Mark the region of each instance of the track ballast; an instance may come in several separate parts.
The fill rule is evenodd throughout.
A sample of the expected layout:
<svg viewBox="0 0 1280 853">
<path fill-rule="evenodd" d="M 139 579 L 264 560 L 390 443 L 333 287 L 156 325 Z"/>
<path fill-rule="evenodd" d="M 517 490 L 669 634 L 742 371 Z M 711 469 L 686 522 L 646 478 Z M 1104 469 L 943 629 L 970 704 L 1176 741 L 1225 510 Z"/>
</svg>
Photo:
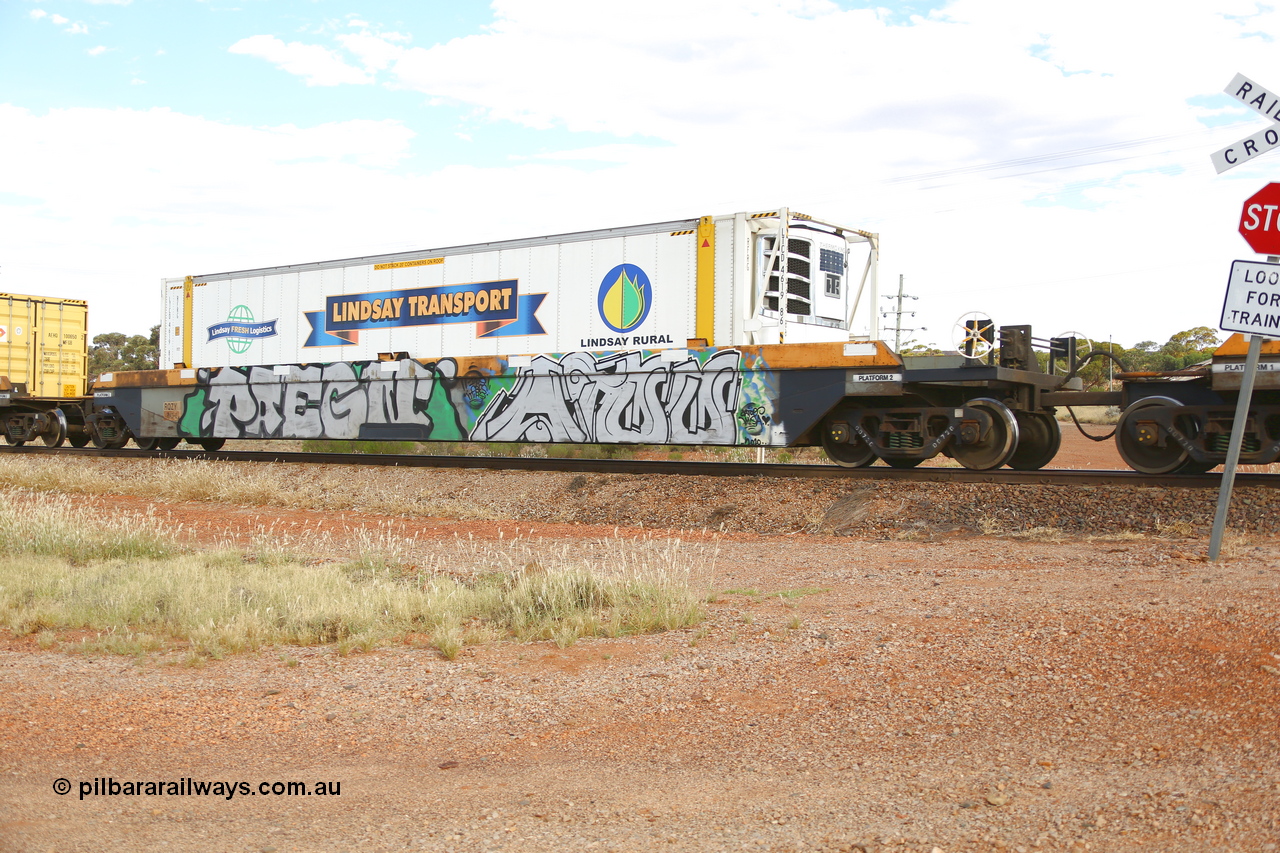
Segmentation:
<svg viewBox="0 0 1280 853">
<path fill-rule="evenodd" d="M 0 451 L 12 454 L 139 459 L 207 460 L 211 461 L 395 467 L 473 469 L 519 471 L 693 476 L 870 480 L 888 480 L 1019 485 L 1164 487 L 1183 488 L 1217 488 L 1222 481 L 1219 473 L 1184 475 L 1150 475 L 1134 471 L 1081 469 L 1044 469 L 1026 472 L 1007 468 L 981 471 L 962 468 L 922 467 L 903 469 L 877 465 L 859 468 L 824 465 L 691 461 L 448 456 L 409 454 L 320 453 L 268 450 L 240 450 L 209 452 L 194 450 L 157 451 L 128 448 L 118 450 L 58 448 L 26 445 L 22 446 L 0 446 Z M 1237 487 L 1280 488 L 1280 474 L 1258 473 L 1237 473 Z"/>
</svg>

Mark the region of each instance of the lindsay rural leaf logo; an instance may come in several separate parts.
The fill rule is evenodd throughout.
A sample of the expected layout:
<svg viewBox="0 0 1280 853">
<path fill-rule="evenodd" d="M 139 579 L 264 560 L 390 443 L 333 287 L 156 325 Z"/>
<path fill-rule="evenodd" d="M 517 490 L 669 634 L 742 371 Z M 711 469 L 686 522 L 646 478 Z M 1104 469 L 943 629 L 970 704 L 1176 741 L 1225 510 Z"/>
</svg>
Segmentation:
<svg viewBox="0 0 1280 853">
<path fill-rule="evenodd" d="M 631 264 L 621 264 L 610 270 L 602 280 L 598 293 L 598 305 L 600 317 L 608 327 L 617 332 L 627 332 L 639 326 L 645 321 L 652 305 L 652 286 L 646 273 L 638 266 Z"/>
</svg>

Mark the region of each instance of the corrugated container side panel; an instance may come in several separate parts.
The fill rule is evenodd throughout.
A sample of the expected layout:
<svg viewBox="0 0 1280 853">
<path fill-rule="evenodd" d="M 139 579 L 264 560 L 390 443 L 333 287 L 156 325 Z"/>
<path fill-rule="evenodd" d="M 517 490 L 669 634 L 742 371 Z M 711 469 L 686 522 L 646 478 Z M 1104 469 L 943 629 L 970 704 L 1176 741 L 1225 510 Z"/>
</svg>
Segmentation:
<svg viewBox="0 0 1280 853">
<path fill-rule="evenodd" d="M 264 289 L 259 306 L 260 310 L 254 310 L 255 321 L 276 321 L 276 336 L 261 339 L 263 353 L 269 353 L 267 360 L 275 363 L 286 353 L 299 353 L 301 342 L 296 340 L 296 335 L 301 319 L 298 301 L 304 285 L 303 278 L 311 273 L 302 272 L 281 277 L 281 281 L 275 286 Z M 296 317 L 298 321 L 285 323 L 285 317 Z M 250 349 L 258 344 L 253 343 Z"/>
<path fill-rule="evenodd" d="M 42 303 L 43 313 L 41 359 L 42 395 L 50 397 L 75 397 L 85 394 L 87 363 L 86 329 L 87 325 L 87 307 L 82 304 L 57 300 L 47 300 Z"/>
<path fill-rule="evenodd" d="M 429 324 L 416 327 L 415 331 L 419 342 L 414 349 L 435 358 L 442 355 L 448 343 L 447 338 L 450 330 L 447 324 Z M 448 282 L 450 258 L 447 258 L 444 264 L 418 268 L 416 288 L 424 289 L 442 287 Z"/>
<path fill-rule="evenodd" d="M 218 358 L 212 348 L 206 346 L 205 335 L 206 330 L 216 313 L 220 313 L 217 303 L 221 302 L 223 291 L 228 288 L 230 283 L 225 281 L 213 281 L 194 288 L 192 292 L 192 303 L 189 334 L 191 338 L 191 352 L 193 364 L 188 366 L 203 367 L 223 366 L 229 363 L 228 358 Z"/>
<path fill-rule="evenodd" d="M 164 307 L 163 321 L 160 333 L 159 367 L 168 368 L 183 361 L 184 294 L 184 278 L 168 278 L 162 280 L 162 303 Z"/>
<path fill-rule="evenodd" d="M 380 291 L 409 291 L 443 284 L 444 265 L 375 270 L 365 265 L 347 268 L 348 287 L 341 292 L 350 295 Z M 433 338 L 428 327 L 406 326 L 398 329 L 360 330 L 358 344 L 326 350 L 327 357 L 347 359 L 350 352 L 358 352 L 361 358 L 375 358 L 378 352 L 417 352 L 438 342 L 438 332 Z M 327 296 L 336 295 L 338 291 L 326 290 L 319 301 L 323 304 Z"/>
<path fill-rule="evenodd" d="M 326 310 L 326 296 L 359 292 L 364 277 L 357 277 L 351 267 L 323 269 L 319 274 L 319 283 L 307 290 L 299 308 L 300 312 L 320 312 L 321 318 Z M 326 363 L 337 361 L 360 359 L 355 346 L 316 346 L 296 350 L 302 357 L 299 361 Z M 304 347 L 311 334 L 311 324 L 302 316 L 298 316 L 294 322 L 298 324 L 299 347 Z"/>
<path fill-rule="evenodd" d="M 736 217 L 722 217 L 714 221 L 715 257 L 715 277 L 714 296 L 715 300 L 714 343 L 719 346 L 734 346 L 746 343 L 741 338 L 741 315 L 744 310 L 743 303 L 749 296 L 750 283 L 746 276 L 743 264 L 744 250 L 737 241 Z"/>
<path fill-rule="evenodd" d="M 661 335 L 671 340 L 654 346 L 683 348 L 696 331 L 697 302 L 697 234 L 673 236 L 669 234 L 655 235 L 655 264 L 660 281 L 655 281 L 655 302 L 649 318 L 636 332 L 641 336 Z M 658 302 L 658 290 L 662 290 L 664 302 Z"/>
<path fill-rule="evenodd" d="M 324 349 L 307 347 L 310 325 L 305 318 L 309 312 L 324 312 L 323 295 L 326 271 L 310 270 L 299 274 L 297 287 L 292 291 L 290 300 L 280 304 L 278 344 L 280 351 L 277 358 L 292 362 L 296 356 L 300 362 L 329 361 L 335 360 L 326 356 Z"/>
<path fill-rule="evenodd" d="M 13 384 L 30 383 L 32 374 L 32 351 L 29 331 L 32 325 L 32 306 L 28 298 L 6 294 L 0 297 L 0 374 L 6 375 Z"/>
<path fill-rule="evenodd" d="M 501 252 L 496 250 L 468 255 L 470 262 L 470 267 L 463 279 L 455 282 L 459 284 L 475 284 L 501 280 L 505 278 L 501 273 Z M 491 340 L 478 341 L 476 325 L 468 323 L 453 324 L 452 343 L 456 343 L 458 347 L 455 351 L 458 357 L 479 355 L 489 351 L 497 352 Z M 438 355 L 450 355 L 447 351 Z"/>
<path fill-rule="evenodd" d="M 609 252 L 609 244 L 618 244 L 613 253 L 620 254 L 622 239 L 599 240 L 560 245 L 557 293 L 549 296 L 543 310 L 553 321 L 548 327 L 551 352 L 564 350 L 559 344 L 566 335 L 577 335 L 579 339 L 600 336 L 607 330 L 610 336 L 616 334 L 606 329 L 601 321 L 592 322 L 596 312 L 595 293 L 589 293 L 580 283 L 590 280 L 595 269 L 597 255 Z M 569 349 L 581 349 L 578 344 Z"/>
<path fill-rule="evenodd" d="M 85 392 L 87 364 L 87 307 L 82 301 L 3 294 L 0 298 L 0 371 L 14 383 L 24 383 L 32 396 L 58 398 L 82 396 Z"/>
<path fill-rule="evenodd" d="M 551 305 L 547 300 L 552 299 L 557 289 L 558 247 L 553 245 L 533 247 L 521 247 L 499 252 L 498 266 L 489 277 L 494 280 L 518 280 L 520 294 L 526 297 L 532 293 L 548 293 L 535 315 L 545 329 L 540 335 L 515 335 L 480 337 L 473 331 L 470 355 L 490 355 L 523 354 L 544 349 L 545 342 L 555 337 L 555 316 L 549 313 Z M 447 356 L 451 354 L 443 349 L 435 355 Z"/>
<path fill-rule="evenodd" d="M 735 252 L 736 246 L 734 237 L 732 220 L 716 219 L 714 223 L 715 251 L 714 258 L 714 285 L 715 315 L 713 327 L 714 343 L 719 346 L 730 346 L 740 342 L 734 339 L 734 325 L 732 313 L 736 306 L 735 291 L 737 266 Z"/>
</svg>

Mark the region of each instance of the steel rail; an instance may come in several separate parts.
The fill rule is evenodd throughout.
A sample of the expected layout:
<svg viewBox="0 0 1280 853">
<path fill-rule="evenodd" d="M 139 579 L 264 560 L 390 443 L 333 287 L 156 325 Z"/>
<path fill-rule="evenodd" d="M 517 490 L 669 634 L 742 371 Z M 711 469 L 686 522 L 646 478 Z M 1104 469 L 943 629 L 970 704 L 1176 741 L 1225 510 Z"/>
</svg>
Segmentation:
<svg viewBox="0 0 1280 853">
<path fill-rule="evenodd" d="M 1134 471 L 1079 469 L 1048 469 L 1021 471 L 1006 468 L 982 471 L 959 468 L 927 467 L 900 469 L 877 465 L 860 468 L 847 468 L 833 465 L 709 462 L 660 460 L 574 459 L 335 453 L 236 450 L 212 452 L 180 449 L 169 451 L 126 449 L 114 450 L 59 448 L 26 445 L 17 447 L 0 445 L 0 452 L 9 454 L 138 459 L 174 459 L 264 463 L 319 464 L 416 468 L 481 469 L 485 470 L 694 476 L 877 480 L 1023 485 L 1218 488 L 1222 475 L 1215 473 L 1188 475 L 1150 475 Z M 1280 488 L 1280 474 L 1248 473 L 1236 475 L 1239 487 Z"/>
</svg>

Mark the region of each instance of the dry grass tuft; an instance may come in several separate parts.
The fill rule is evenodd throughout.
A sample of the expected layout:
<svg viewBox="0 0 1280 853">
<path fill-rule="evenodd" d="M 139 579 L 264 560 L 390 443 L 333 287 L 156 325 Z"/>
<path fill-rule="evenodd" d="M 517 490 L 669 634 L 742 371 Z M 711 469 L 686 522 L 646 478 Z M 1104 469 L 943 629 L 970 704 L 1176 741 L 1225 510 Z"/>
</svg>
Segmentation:
<svg viewBox="0 0 1280 853">
<path fill-rule="evenodd" d="M 322 537 L 291 539 L 264 533 L 252 549 L 221 546 L 203 552 L 162 533 L 156 520 L 143 517 L 103 519 L 77 508 L 64 496 L 29 495 L 0 503 L 0 626 L 20 635 L 37 634 L 42 647 L 56 645 L 58 630 L 90 630 L 98 635 L 80 648 L 110 652 L 140 653 L 187 643 L 192 661 L 278 644 L 333 645 L 341 654 L 424 635 L 447 657 L 455 657 L 466 644 L 504 638 L 553 641 L 564 647 L 584 636 L 615 636 L 688 627 L 703 619 L 706 590 L 697 589 L 694 568 L 715 561 L 714 552 L 681 544 L 608 539 L 573 548 L 520 539 L 495 543 L 461 539 L 444 546 L 396 537 L 388 530 L 359 532 L 338 545 Z"/>
</svg>

